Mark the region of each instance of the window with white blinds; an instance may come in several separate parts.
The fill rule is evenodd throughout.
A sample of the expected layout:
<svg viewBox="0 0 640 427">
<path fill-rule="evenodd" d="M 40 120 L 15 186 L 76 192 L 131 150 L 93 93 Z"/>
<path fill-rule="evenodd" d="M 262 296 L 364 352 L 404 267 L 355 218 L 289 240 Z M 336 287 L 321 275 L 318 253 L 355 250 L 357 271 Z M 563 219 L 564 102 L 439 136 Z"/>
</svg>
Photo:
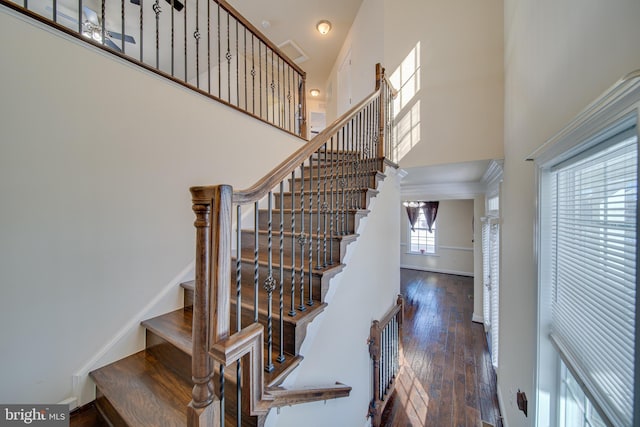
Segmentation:
<svg viewBox="0 0 640 427">
<path fill-rule="evenodd" d="M 483 218 L 482 233 L 483 265 L 483 315 L 485 328 L 489 335 L 489 344 L 493 366 L 497 368 L 498 364 L 499 344 L 499 234 L 500 230 L 499 219 L 495 217 Z"/>
<path fill-rule="evenodd" d="M 581 385 L 585 393 L 603 417 L 615 426 L 632 426 L 634 410 L 634 384 L 636 281 L 637 161 L 638 155 L 636 129 L 633 127 L 555 166 L 550 169 L 550 193 L 551 225 L 549 245 L 552 299 L 551 304 L 551 339 L 564 362 Z"/>
</svg>

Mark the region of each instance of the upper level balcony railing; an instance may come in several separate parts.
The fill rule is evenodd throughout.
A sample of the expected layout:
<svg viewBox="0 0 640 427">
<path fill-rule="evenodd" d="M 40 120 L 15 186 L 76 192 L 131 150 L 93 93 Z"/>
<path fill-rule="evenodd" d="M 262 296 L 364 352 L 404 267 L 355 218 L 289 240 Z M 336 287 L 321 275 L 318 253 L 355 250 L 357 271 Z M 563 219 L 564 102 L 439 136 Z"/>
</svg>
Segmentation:
<svg viewBox="0 0 640 427">
<path fill-rule="evenodd" d="M 305 108 L 305 72 L 224 0 L 0 0 L 0 3 L 71 35 L 101 48 L 203 94 L 293 134 L 306 137 Z"/>
</svg>

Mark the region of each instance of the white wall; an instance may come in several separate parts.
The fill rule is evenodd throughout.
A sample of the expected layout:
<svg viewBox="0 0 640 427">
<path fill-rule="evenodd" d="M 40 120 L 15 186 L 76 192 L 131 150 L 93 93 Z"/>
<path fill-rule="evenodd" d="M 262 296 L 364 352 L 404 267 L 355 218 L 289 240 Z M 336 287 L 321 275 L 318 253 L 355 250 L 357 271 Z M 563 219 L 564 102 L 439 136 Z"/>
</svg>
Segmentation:
<svg viewBox="0 0 640 427">
<path fill-rule="evenodd" d="M 620 0 L 605 2 L 597 0 L 525 1 L 505 0 L 505 158 L 501 205 L 503 221 L 501 239 L 500 343 L 501 347 L 498 386 L 509 427 L 532 426 L 535 420 L 536 314 L 537 287 L 535 274 L 534 245 L 535 186 L 533 165 L 523 160 L 623 75 L 640 67 L 640 25 L 640 2 L 633 0 Z M 529 401 L 529 417 L 517 410 L 515 394 L 518 389 L 525 391 Z"/>
<path fill-rule="evenodd" d="M 398 162 L 402 168 L 432 164 L 440 164 L 487 159 L 500 159 L 503 155 L 503 0 L 455 0 L 451 1 L 431 0 L 385 0 L 384 5 L 384 65 L 391 74 L 415 46 L 420 45 L 420 82 L 419 89 L 415 96 L 400 113 L 399 120 L 412 110 L 416 112 L 414 120 L 419 120 L 419 132 L 412 143 L 414 147 Z"/>
<path fill-rule="evenodd" d="M 338 71 L 346 56 L 351 52 L 351 89 L 352 105 L 357 104 L 374 91 L 376 74 L 375 63 L 383 63 L 383 6 L 384 0 L 363 0 L 357 15 L 333 66 L 329 79 L 326 85 L 327 96 L 327 123 L 330 123 L 351 107 L 345 104 L 338 105 L 339 96 L 337 95 L 338 85 Z"/>
<path fill-rule="evenodd" d="M 474 276 L 474 232 L 472 225 L 474 214 L 474 200 L 440 200 L 436 222 L 437 226 L 436 239 L 436 255 L 408 253 L 409 249 L 409 222 L 404 206 L 401 206 L 400 211 L 401 224 L 400 228 L 401 252 L 401 265 L 407 268 L 470 276 Z"/>
<path fill-rule="evenodd" d="M 359 238 L 348 247 L 344 270 L 332 280 L 327 297 L 328 306 L 322 314 L 312 322 L 300 352 L 304 357 L 302 363 L 285 381 L 284 386 L 294 388 L 317 385 L 328 385 L 339 381 L 353 388 L 348 398 L 305 404 L 282 408 L 280 412 L 271 410 L 266 426 L 297 427 L 302 424 L 306 427 L 347 426 L 364 426 L 369 403 L 372 396 L 371 364 L 367 344 L 371 322 L 382 317 L 393 306 L 400 291 L 399 248 L 399 212 L 397 207 L 400 203 L 399 182 L 394 169 L 387 169 L 385 181 L 379 185 L 380 192 L 372 201 L 370 214 L 361 222 L 357 231 Z"/>
<path fill-rule="evenodd" d="M 36 27 L 0 7 L 0 39 L 7 41 L 0 49 L 0 271 L 2 294 L 0 301 L 0 403 L 55 403 L 72 395 L 72 375 L 90 363 L 112 339 L 137 322 L 136 316 L 163 291 L 170 288 L 170 304 L 180 304 L 180 295 L 176 283 L 189 269 L 195 249 L 189 186 L 224 182 L 245 189 L 300 145 L 300 140 L 158 77 L 71 40 Z M 143 334 L 138 334 L 133 347 L 139 345 Z"/>
</svg>

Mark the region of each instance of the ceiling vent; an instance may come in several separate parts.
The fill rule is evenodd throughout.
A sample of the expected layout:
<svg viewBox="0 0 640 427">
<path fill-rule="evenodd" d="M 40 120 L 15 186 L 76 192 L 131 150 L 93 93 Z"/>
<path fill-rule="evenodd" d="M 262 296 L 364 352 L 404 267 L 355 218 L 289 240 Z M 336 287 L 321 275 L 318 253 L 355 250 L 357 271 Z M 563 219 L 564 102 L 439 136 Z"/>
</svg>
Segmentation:
<svg viewBox="0 0 640 427">
<path fill-rule="evenodd" d="M 279 45 L 278 44 L 278 48 L 283 52 L 293 61 L 297 64 L 300 64 L 308 60 L 309 58 L 304 52 L 296 43 L 291 40 L 287 40 Z"/>
</svg>

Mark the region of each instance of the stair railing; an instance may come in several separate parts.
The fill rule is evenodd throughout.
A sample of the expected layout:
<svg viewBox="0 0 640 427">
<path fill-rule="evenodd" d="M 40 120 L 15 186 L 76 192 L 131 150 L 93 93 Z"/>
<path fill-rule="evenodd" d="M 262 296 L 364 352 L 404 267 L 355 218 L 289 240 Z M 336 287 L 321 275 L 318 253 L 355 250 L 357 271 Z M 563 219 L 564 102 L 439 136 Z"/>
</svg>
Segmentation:
<svg viewBox="0 0 640 427">
<path fill-rule="evenodd" d="M 265 415 L 270 408 L 313 400 L 325 400 L 348 395 L 351 388 L 340 384 L 315 389 L 287 390 L 268 384 L 277 384 L 275 377 L 291 356 L 297 354 L 298 348 L 286 348 L 283 318 L 291 319 L 322 304 L 323 294 L 315 273 L 327 271 L 341 262 L 333 239 L 355 233 L 354 213 L 362 208 L 362 190 L 376 185 L 371 181 L 383 167 L 393 136 L 390 117 L 393 92 L 381 66 L 377 65 L 377 90 L 298 150 L 253 186 L 243 191 L 235 191 L 228 185 L 191 187 L 196 231 L 196 254 L 192 368 L 194 387 L 188 413 L 189 426 L 224 425 L 225 411 L 236 411 L 237 425 L 241 425 L 242 414 Z M 235 394 L 226 385 L 234 374 L 224 371 L 235 364 Z M 249 228 L 243 231 L 245 221 Z"/>
<path fill-rule="evenodd" d="M 306 138 L 305 72 L 278 47 L 224 0 L 98 0 L 94 2 L 78 0 L 74 2 L 21 0 L 0 0 L 1 4 L 45 24 L 216 100 L 293 134 Z"/>
<path fill-rule="evenodd" d="M 402 328 L 404 317 L 403 311 L 404 303 L 402 296 L 398 296 L 396 305 L 380 320 L 374 320 L 370 328 L 369 347 L 370 356 L 372 360 L 373 386 L 373 396 L 369 408 L 368 416 L 372 417 L 372 427 L 377 427 L 381 425 L 381 417 L 387 402 L 387 399 L 395 389 L 397 376 L 400 370 L 401 362 Z"/>
</svg>

